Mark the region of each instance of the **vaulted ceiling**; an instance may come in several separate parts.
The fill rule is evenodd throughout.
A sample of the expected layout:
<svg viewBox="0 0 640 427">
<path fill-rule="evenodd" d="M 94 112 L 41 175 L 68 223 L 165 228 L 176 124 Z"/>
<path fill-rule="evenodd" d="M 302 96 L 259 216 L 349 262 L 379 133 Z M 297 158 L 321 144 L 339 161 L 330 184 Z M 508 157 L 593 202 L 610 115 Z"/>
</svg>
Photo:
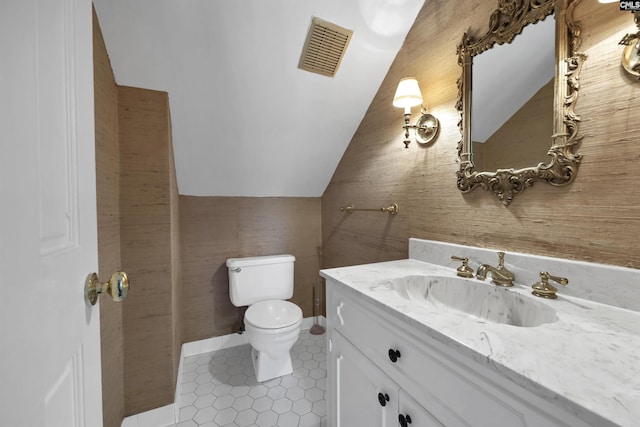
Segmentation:
<svg viewBox="0 0 640 427">
<path fill-rule="evenodd" d="M 337 165 L 395 57 L 424 0 L 94 0 L 117 83 L 123 85 L 165 91 L 169 94 L 179 194 L 207 196 L 321 196 Z M 327 77 L 298 69 L 298 63 L 311 21 L 314 16 L 354 31 L 346 53 L 335 77 Z"/>
</svg>

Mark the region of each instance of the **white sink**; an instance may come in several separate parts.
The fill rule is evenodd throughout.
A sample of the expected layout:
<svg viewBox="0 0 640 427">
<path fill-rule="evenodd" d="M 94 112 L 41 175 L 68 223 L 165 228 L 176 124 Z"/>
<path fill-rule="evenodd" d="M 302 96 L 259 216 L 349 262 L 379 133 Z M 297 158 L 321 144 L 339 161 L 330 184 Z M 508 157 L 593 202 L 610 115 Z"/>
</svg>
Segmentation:
<svg viewBox="0 0 640 427">
<path fill-rule="evenodd" d="M 476 280 L 456 277 L 429 275 L 410 275 L 390 280 L 392 289 L 405 299 L 436 307 L 442 310 L 463 313 L 478 320 L 522 327 L 533 327 L 557 321 L 556 311 L 551 307 L 531 297 L 520 294 L 512 290 Z"/>
</svg>

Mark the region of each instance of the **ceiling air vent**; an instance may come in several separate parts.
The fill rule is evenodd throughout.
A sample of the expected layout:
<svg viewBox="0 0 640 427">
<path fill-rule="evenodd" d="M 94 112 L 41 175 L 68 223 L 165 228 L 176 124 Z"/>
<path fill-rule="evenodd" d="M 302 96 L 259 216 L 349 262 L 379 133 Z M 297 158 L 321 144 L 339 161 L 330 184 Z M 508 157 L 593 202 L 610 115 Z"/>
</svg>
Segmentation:
<svg viewBox="0 0 640 427">
<path fill-rule="evenodd" d="M 353 32 L 332 23 L 313 17 L 312 22 L 303 50 L 299 64 L 299 68 L 311 72 L 327 76 L 333 77 L 336 73 L 348 45 Z"/>
</svg>

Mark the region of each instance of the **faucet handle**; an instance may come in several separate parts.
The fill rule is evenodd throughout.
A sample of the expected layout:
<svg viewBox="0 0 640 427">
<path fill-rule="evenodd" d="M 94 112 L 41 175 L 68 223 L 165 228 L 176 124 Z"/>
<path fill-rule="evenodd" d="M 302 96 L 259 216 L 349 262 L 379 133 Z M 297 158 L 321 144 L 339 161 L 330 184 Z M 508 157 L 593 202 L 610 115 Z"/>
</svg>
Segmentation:
<svg viewBox="0 0 640 427">
<path fill-rule="evenodd" d="M 551 275 L 547 272 L 540 272 L 540 281 L 533 284 L 532 287 L 532 294 L 539 297 L 550 299 L 557 299 L 556 293 L 558 289 L 549 283 L 549 279 L 565 287 L 569 282 L 567 278 L 560 277 Z"/>
<path fill-rule="evenodd" d="M 451 260 L 461 261 L 462 265 L 461 266 L 457 268 L 457 275 L 461 277 L 469 278 L 473 277 L 473 273 L 474 273 L 473 269 L 468 266 L 468 258 L 466 257 L 451 256 Z"/>
</svg>

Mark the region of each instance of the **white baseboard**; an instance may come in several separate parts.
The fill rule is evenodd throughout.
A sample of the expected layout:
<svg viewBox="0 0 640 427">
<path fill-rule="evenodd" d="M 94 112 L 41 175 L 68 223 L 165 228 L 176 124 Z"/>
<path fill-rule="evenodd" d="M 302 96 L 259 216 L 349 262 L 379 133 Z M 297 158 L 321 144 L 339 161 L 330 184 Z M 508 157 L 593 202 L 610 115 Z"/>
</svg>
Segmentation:
<svg viewBox="0 0 640 427">
<path fill-rule="evenodd" d="M 175 407 L 175 403 L 124 418 L 121 427 L 161 427 L 172 426 L 176 424 Z"/>
<path fill-rule="evenodd" d="M 240 334 L 236 333 L 223 336 L 215 337 L 182 344 L 174 402 L 174 403 L 124 418 L 120 427 L 164 427 L 171 426 L 177 423 L 179 419 L 179 409 L 178 400 L 181 393 L 181 381 L 184 359 L 191 356 L 197 355 L 245 344 L 249 344 L 246 334 Z M 315 322 L 315 317 L 303 318 L 301 330 L 307 330 L 311 328 Z M 319 315 L 318 320 L 319 324 L 326 327 L 326 318 Z"/>
</svg>

